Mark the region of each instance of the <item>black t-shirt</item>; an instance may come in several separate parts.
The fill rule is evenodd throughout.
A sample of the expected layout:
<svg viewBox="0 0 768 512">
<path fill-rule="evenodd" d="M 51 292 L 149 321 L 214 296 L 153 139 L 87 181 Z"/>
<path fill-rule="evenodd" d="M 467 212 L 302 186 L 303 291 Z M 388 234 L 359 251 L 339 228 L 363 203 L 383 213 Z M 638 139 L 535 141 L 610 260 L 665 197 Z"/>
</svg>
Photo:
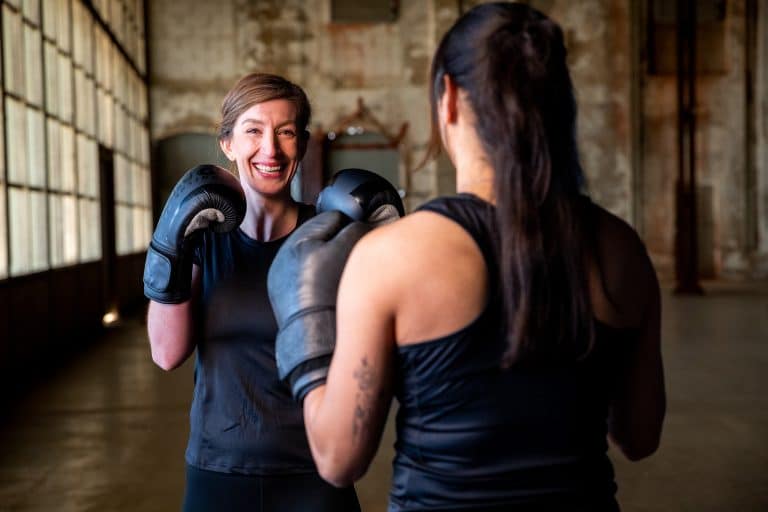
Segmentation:
<svg viewBox="0 0 768 512">
<path fill-rule="evenodd" d="M 185 458 L 190 465 L 213 471 L 252 474 L 284 474 L 314 472 L 315 468 L 307 442 L 301 408 L 292 398 L 289 387 L 278 379 L 275 358 L 276 323 L 267 293 L 267 274 L 275 255 L 287 237 L 267 242 L 254 241 L 238 228 L 230 233 L 204 232 L 193 261 L 202 269 L 202 297 L 197 328 L 202 330 L 197 347 L 194 394 L 190 416 L 190 436 Z M 314 206 L 301 204 L 299 215 L 299 225 L 314 215 Z"/>
</svg>

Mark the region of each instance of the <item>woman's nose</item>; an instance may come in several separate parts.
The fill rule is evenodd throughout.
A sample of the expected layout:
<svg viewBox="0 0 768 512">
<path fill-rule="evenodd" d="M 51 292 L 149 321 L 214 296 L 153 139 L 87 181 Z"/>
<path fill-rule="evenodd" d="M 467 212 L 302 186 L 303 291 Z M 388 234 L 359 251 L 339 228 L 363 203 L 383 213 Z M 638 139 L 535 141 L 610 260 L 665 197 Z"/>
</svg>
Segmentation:
<svg viewBox="0 0 768 512">
<path fill-rule="evenodd" d="M 275 156 L 280 150 L 278 143 L 277 138 L 275 133 L 271 131 L 266 131 L 262 138 L 260 151 L 267 156 Z"/>
</svg>

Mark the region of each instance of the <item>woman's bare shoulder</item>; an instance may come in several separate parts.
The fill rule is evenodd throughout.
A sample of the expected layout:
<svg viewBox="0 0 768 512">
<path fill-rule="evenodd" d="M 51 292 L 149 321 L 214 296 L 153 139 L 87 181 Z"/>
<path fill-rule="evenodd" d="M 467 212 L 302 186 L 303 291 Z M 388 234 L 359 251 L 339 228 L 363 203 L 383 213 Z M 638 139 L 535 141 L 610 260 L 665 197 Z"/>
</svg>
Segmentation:
<svg viewBox="0 0 768 512">
<path fill-rule="evenodd" d="M 394 254 L 401 259 L 405 257 L 430 257 L 443 246 L 449 245 L 456 242 L 456 238 L 460 239 L 464 231 L 460 226 L 442 215 L 426 211 L 416 211 L 394 222 L 375 229 L 365 236 L 359 243 L 361 252 L 377 254 Z"/>
<path fill-rule="evenodd" d="M 601 243 L 614 245 L 616 249 L 633 252 L 638 251 L 645 252 L 645 246 L 637 231 L 628 222 L 604 208 L 593 203 L 592 207 L 595 213 L 596 223 L 599 235 L 599 239 Z"/>
<path fill-rule="evenodd" d="M 597 273 L 593 282 L 598 282 L 599 286 L 593 288 L 593 301 L 599 318 L 602 309 L 605 317 L 618 319 L 618 324 L 635 325 L 645 317 L 648 309 L 658 296 L 658 282 L 653 265 L 648 255 L 645 244 L 638 232 L 627 222 L 616 215 L 594 204 L 597 235 L 597 243 L 594 267 Z"/>
<path fill-rule="evenodd" d="M 419 211 L 388 225 L 377 228 L 361 239 L 350 257 L 350 276 L 354 275 L 356 281 L 365 281 L 364 288 L 375 290 L 377 301 L 383 305 L 382 309 L 392 311 L 396 318 L 396 338 L 399 343 L 409 343 L 437 337 L 458 330 L 478 315 L 484 304 L 486 283 L 483 256 L 472 237 L 457 223 L 437 213 Z"/>
</svg>

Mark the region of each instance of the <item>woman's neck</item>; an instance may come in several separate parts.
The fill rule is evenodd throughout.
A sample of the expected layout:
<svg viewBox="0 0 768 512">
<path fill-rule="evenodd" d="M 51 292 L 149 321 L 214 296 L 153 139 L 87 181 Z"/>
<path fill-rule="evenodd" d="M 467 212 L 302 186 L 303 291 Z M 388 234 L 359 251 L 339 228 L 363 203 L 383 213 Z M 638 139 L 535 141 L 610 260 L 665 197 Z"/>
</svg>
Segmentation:
<svg viewBox="0 0 768 512">
<path fill-rule="evenodd" d="M 261 241 L 271 241 L 288 235 L 296 226 L 298 219 L 298 204 L 289 195 L 277 198 L 264 197 L 253 191 L 248 191 L 246 216 L 240 226 L 243 232 L 251 238 Z"/>
<path fill-rule="evenodd" d="M 475 117 L 471 109 L 462 99 L 459 104 L 456 121 L 446 126 L 444 144 L 446 151 L 456 170 L 456 180 L 457 192 L 474 194 L 484 200 L 493 203 L 495 199 L 494 188 L 494 170 L 477 132 L 475 125 Z"/>
<path fill-rule="evenodd" d="M 460 158 L 456 163 L 456 184 L 457 192 L 462 193 L 470 193 L 492 204 L 495 200 L 494 187 L 494 174 L 493 169 L 487 161 L 483 160 L 466 161 L 462 162 Z"/>
</svg>

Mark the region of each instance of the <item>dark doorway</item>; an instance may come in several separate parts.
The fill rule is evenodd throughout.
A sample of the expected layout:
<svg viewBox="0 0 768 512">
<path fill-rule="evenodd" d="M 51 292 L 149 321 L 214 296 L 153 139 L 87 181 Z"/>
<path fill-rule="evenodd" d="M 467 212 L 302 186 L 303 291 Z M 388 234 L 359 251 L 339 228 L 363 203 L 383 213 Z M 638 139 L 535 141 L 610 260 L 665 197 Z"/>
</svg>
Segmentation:
<svg viewBox="0 0 768 512">
<path fill-rule="evenodd" d="M 156 223 L 164 205 L 174 186 L 186 171 L 200 164 L 215 164 L 226 168 L 230 168 L 230 163 L 220 150 L 217 139 L 214 135 L 198 133 L 175 134 L 157 142 L 154 147 L 153 164 L 154 177 L 153 196 L 153 224 Z"/>
<path fill-rule="evenodd" d="M 116 243 L 115 210 L 114 177 L 114 154 L 112 150 L 99 144 L 100 201 L 102 234 L 101 238 L 102 246 L 102 302 L 105 313 L 117 313 L 118 301 L 116 271 L 117 264 Z"/>
</svg>

